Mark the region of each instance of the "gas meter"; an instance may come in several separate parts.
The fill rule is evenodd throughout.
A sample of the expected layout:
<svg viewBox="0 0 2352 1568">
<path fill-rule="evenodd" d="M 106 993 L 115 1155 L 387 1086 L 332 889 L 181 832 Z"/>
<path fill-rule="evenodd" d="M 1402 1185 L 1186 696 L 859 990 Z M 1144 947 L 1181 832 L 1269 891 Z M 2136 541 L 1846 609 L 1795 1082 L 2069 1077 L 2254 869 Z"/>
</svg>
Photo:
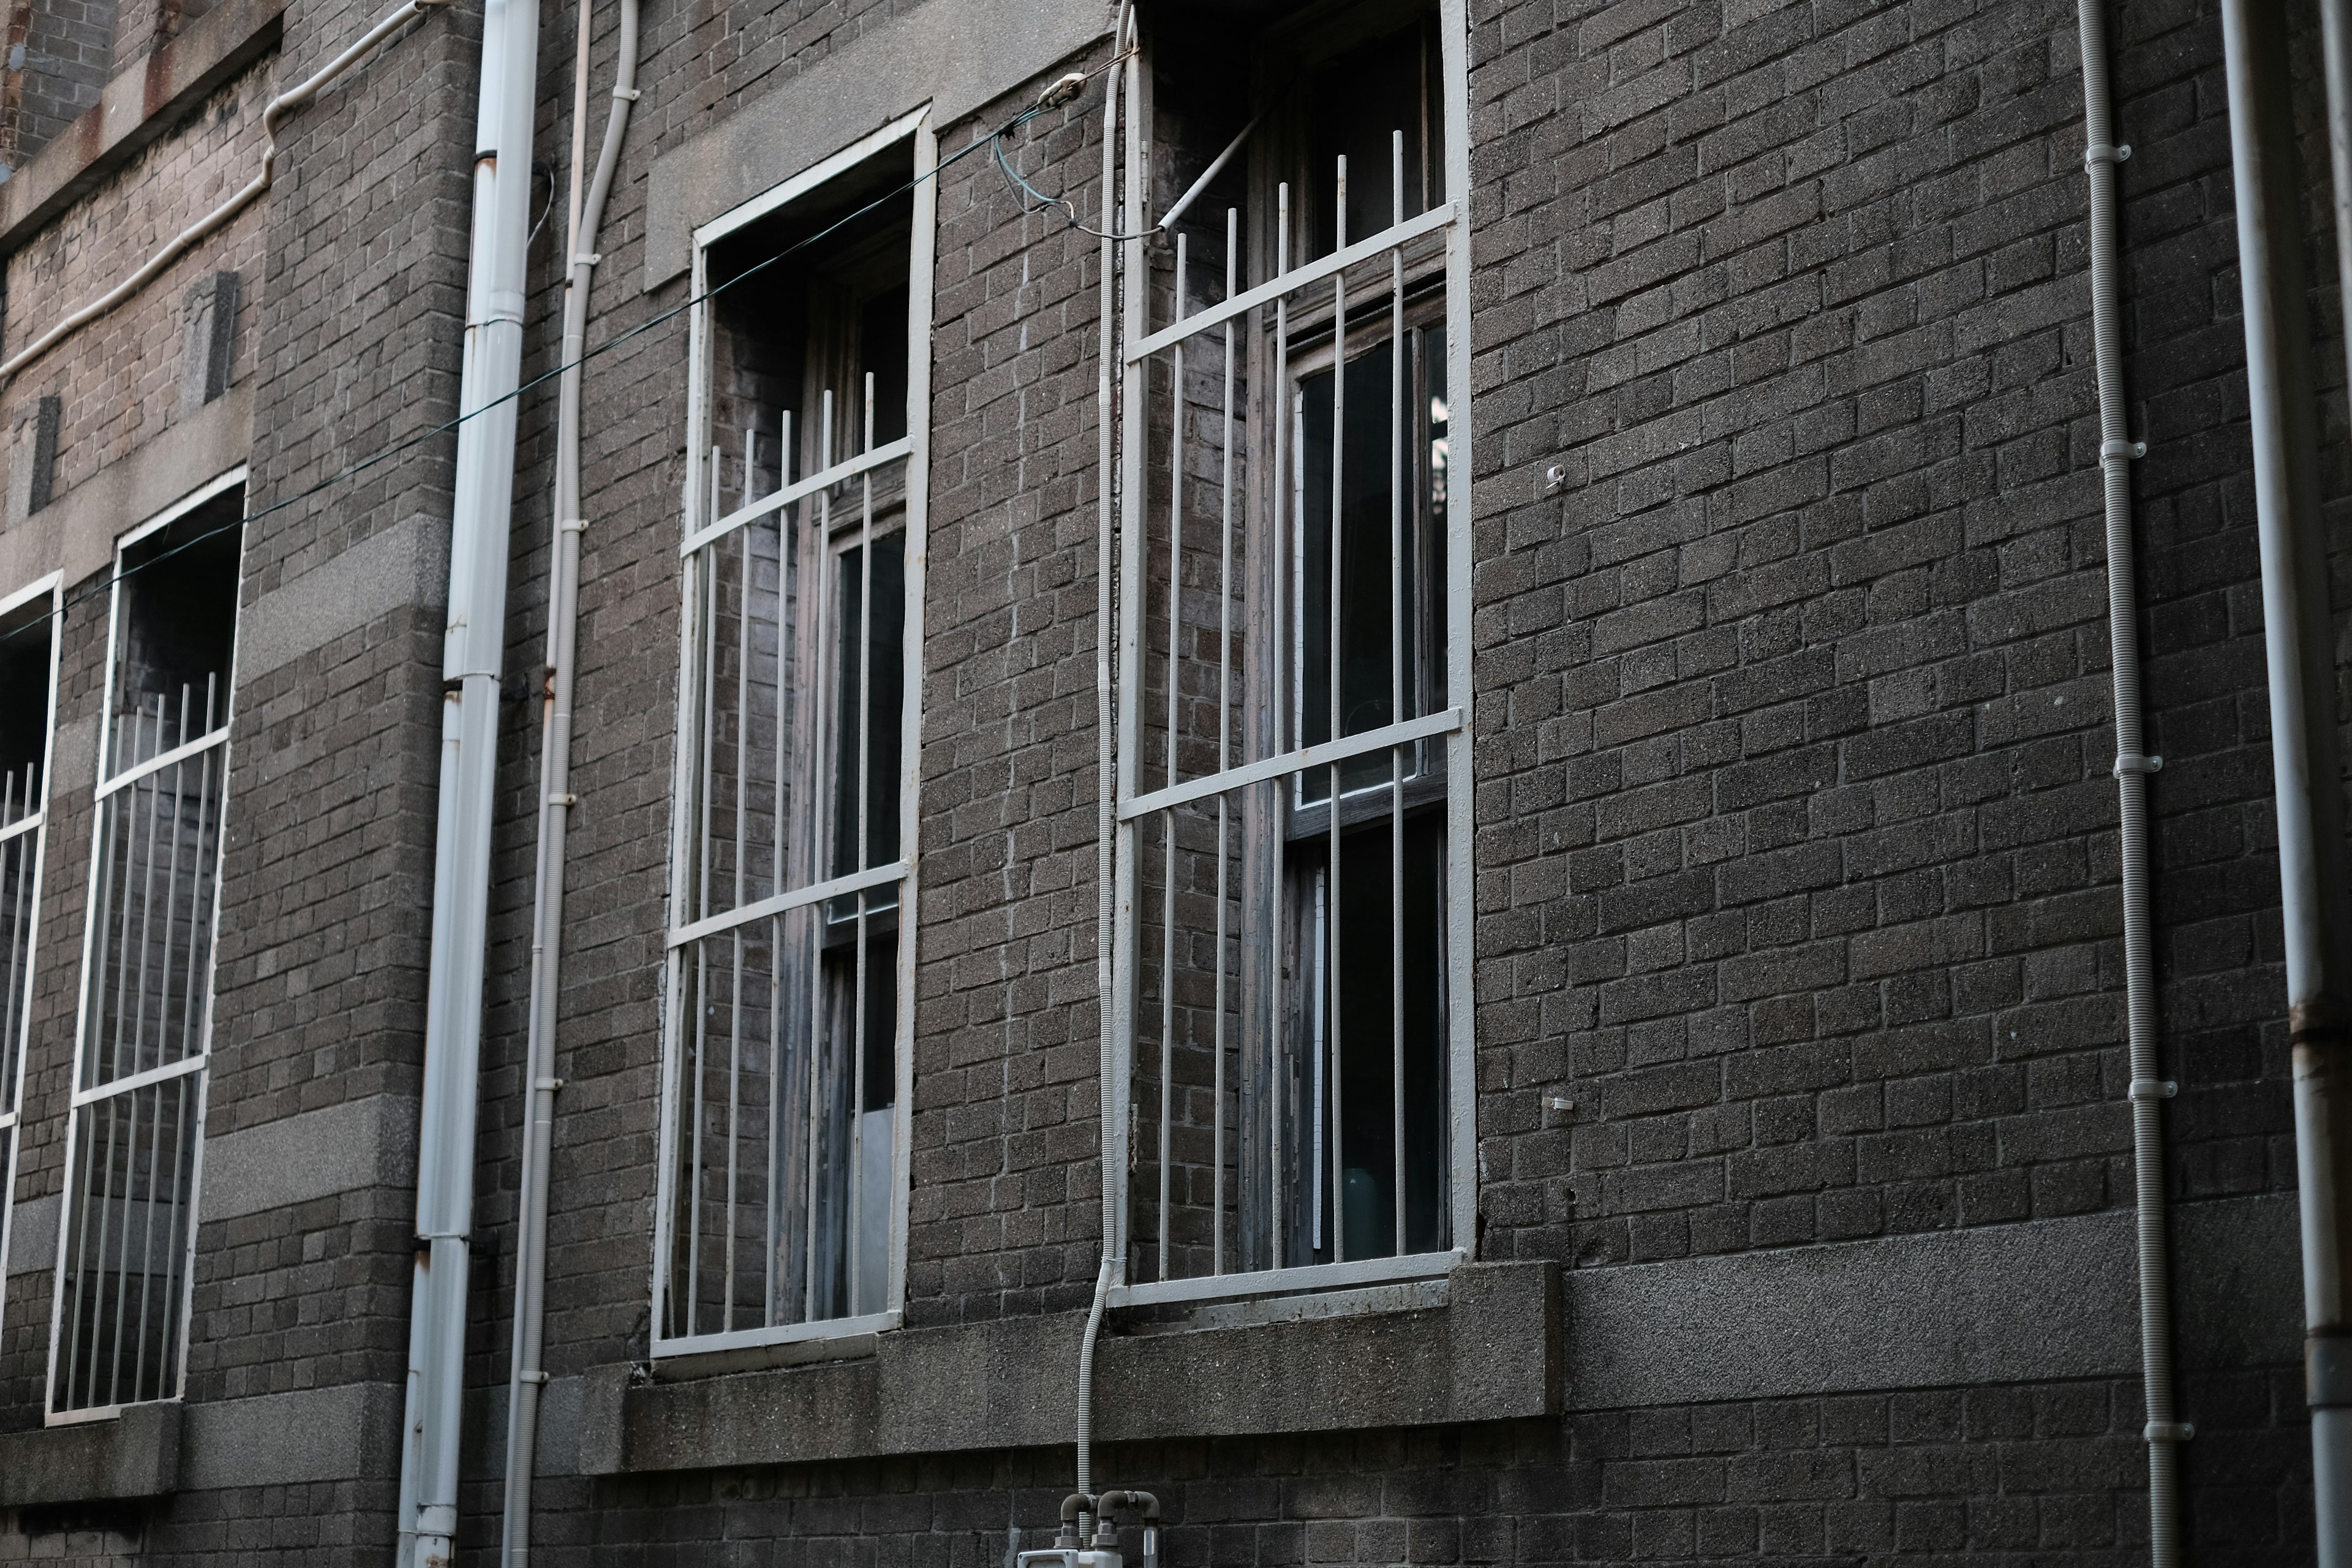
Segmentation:
<svg viewBox="0 0 2352 1568">
<path fill-rule="evenodd" d="M 1052 1548 L 1023 1552 L 1017 1556 L 1017 1568 L 1124 1568 L 1115 1530 L 1116 1516 L 1123 1509 L 1131 1508 L 1139 1514 L 1143 1533 L 1141 1568 L 1158 1568 L 1159 1503 L 1152 1493 L 1134 1490 L 1110 1490 L 1095 1497 L 1077 1491 L 1066 1498 L 1061 1509 L 1062 1525 Z M 1091 1542 L 1081 1542 L 1081 1519 L 1090 1515 L 1097 1521 Z"/>
</svg>

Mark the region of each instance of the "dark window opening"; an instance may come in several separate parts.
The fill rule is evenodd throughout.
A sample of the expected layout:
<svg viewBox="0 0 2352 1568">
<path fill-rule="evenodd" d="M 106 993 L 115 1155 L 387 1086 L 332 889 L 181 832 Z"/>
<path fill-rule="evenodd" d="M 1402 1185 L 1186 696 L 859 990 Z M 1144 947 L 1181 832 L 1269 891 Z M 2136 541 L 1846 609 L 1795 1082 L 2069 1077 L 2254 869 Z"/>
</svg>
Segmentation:
<svg viewBox="0 0 2352 1568">
<path fill-rule="evenodd" d="M 197 508 L 122 552 L 117 670 L 110 773 L 210 733 L 226 723 L 237 602 L 243 490 L 238 489 Z"/>
</svg>

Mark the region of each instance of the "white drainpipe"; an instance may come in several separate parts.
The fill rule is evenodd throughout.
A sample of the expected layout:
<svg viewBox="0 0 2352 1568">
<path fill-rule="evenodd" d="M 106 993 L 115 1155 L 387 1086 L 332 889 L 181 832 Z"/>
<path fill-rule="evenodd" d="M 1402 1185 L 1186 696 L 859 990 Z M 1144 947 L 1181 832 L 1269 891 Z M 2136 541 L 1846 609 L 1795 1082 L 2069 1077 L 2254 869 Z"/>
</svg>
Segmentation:
<svg viewBox="0 0 2352 1568">
<path fill-rule="evenodd" d="M 516 392 L 520 378 L 539 21 L 534 0 L 485 0 L 466 331 L 458 403 L 461 413 L 484 410 L 459 426 L 451 531 L 442 743 L 417 1184 L 416 1254 L 398 1511 L 400 1568 L 445 1568 L 454 1558 L 491 826 L 510 515 L 515 473 Z"/>
<path fill-rule="evenodd" d="M 2194 1433 L 2175 1411 L 2161 1106 L 2175 1086 L 2159 1079 L 2150 933 L 2147 777 L 2162 762 L 2144 753 L 2134 542 L 2131 526 L 2130 462 L 2145 449 L 2130 440 L 2126 419 L 2118 301 L 2119 253 L 2115 169 L 2129 153 L 2115 138 L 2102 0 L 2078 0 L 2090 194 L 2090 268 L 2105 521 L 2120 866 L 2136 1190 L 2144 1390 L 2149 1486 L 2149 1560 L 2154 1568 L 2176 1568 L 2181 1560 L 2178 1497 L 2179 1446 Z"/>
<path fill-rule="evenodd" d="M 555 1049 L 568 812 L 572 802 L 568 777 L 575 661 L 581 532 L 584 530 L 580 455 L 582 372 L 590 285 L 601 215 L 610 191 L 635 92 L 640 0 L 620 0 L 618 57 L 610 112 L 593 177 L 573 212 L 562 331 L 549 597 L 547 686 L 543 700 L 539 820 L 527 1047 L 527 1121 L 517 1243 L 517 1282 L 509 1395 L 502 1559 L 507 1568 L 520 1568 L 527 1563 L 539 1405 L 546 1376 L 542 1364 L 549 1171 L 556 1092 Z M 590 12 L 584 0 L 581 9 L 582 60 L 585 60 Z M 575 116 L 585 121 L 585 70 L 576 94 Z"/>
<path fill-rule="evenodd" d="M 2316 1559 L 2323 1568 L 2352 1568 L 2352 1284 L 2345 1273 L 2352 1239 L 2352 942 L 2327 562 L 2323 542 L 2309 321 L 2304 306 L 2302 197 L 2287 104 L 2289 42 L 2278 6 L 2228 0 L 2223 8 L 2256 492 L 2294 1093 L 2306 1321 L 2305 1377 L 2314 1463 Z M 2339 2 L 2320 6 L 2338 241 L 2352 231 L 2346 18 Z"/>
<path fill-rule="evenodd" d="M 2352 1107 L 2343 1060 L 2347 1046 L 2343 1004 L 2347 978 L 2343 822 L 2335 790 L 2312 803 L 2316 822 L 2302 830 L 2318 842 L 2320 854 L 2282 876 L 2303 881 L 2313 929 L 2290 945 L 2290 1034 L 2294 1041 L 2299 1157 L 2307 1194 L 2352 1151 L 2352 1131 L 2344 1125 Z M 2337 1184 L 2324 1201 L 2308 1197 L 2304 1205 L 2308 1337 L 2305 1354 L 2306 1401 L 2313 1410 L 2319 1552 L 2324 1564 L 2352 1563 L 2352 1438 L 2343 1426 L 2352 1411 L 2352 1322 L 2347 1322 L 2341 1278 L 2347 1213 Z M 2340 297 L 2352 302 L 2352 24 L 2346 0 L 2320 0 Z M 2319 755 L 2312 761 L 2328 781 L 2336 779 L 2332 682 L 2316 688 Z M 2326 671 L 2330 622 L 2312 620 L 2301 655 Z M 2319 953 L 2317 965 L 2305 970 L 2294 953 Z M 2273 722 L 2274 763 L 2286 738 Z M 2315 597 L 2317 612 L 2327 609 L 2324 588 Z M 2326 1318 L 2316 1309 L 2324 1303 L 2336 1310 Z"/>
</svg>

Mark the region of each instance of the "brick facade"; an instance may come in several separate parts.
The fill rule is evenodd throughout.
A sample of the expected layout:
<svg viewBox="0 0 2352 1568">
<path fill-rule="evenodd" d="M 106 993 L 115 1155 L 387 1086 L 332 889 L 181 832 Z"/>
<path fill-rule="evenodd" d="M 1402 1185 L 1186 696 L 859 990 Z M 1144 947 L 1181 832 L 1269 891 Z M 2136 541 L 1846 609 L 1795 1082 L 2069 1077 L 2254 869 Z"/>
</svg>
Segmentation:
<svg viewBox="0 0 2352 1568">
<path fill-rule="evenodd" d="M 1118 1441 L 1097 1474 L 1158 1491 L 1171 1564 L 1895 1559 L 2099 1565 L 2144 1561 L 2148 1525 L 2126 1215 L 2134 1203 L 2075 10 L 2059 0 L 1900 0 L 1881 5 L 1476 0 L 1469 7 L 1476 1237 L 1478 1260 L 1556 1265 L 1568 1376 L 1557 1417 Z M 225 1151 L 197 1238 L 178 1483 L 163 1496 L 0 1506 L 0 1560 L 390 1562 L 406 1336 L 442 687 L 439 668 L 452 446 L 438 436 L 315 497 L 320 483 L 457 410 L 479 10 L 436 12 L 290 121 L 263 202 L 0 391 L 0 432 L 45 395 L 61 399 L 52 506 L 0 525 L 0 595 L 61 567 L 69 595 L 100 585 L 114 534 L 235 462 L 251 466 L 206 1148 Z M 931 363 L 907 1332 L 982 1331 L 1084 1311 L 1099 1247 L 1096 890 L 1097 244 L 1053 211 L 1024 213 L 985 151 L 940 174 Z M 2149 451 L 2135 470 L 2189 1531 L 2200 1563 L 2307 1561 L 2312 1509 L 2297 1345 L 2299 1260 L 2252 486 L 2221 39 L 2210 0 L 2116 9 L 2130 426 Z M 584 541 L 547 1317 L 547 1405 L 534 1544 L 565 1562 L 835 1562 L 989 1568 L 1047 1542 L 1069 1449 L 878 1453 L 856 1460 L 596 1468 L 598 1380 L 648 1357 L 679 642 L 688 336 L 681 319 L 602 353 L 586 372 Z M 524 1096 L 523 1055 L 554 401 L 551 384 L 522 399 L 495 838 L 461 1542 L 470 1563 L 495 1552 Z M 600 244 L 592 346 L 678 309 L 655 161 L 904 44 L 981 0 L 695 7 L 647 0 L 641 95 Z M 250 176 L 268 96 L 315 68 L 381 13 L 358 0 L 288 9 L 273 43 L 10 245 L 9 353 Z M 1804 1323 L 1744 1341 L 1739 1318 L 1698 1326 L 1690 1368 L 1646 1353 L 1625 1302 L 1887 1266 L 2058 1305 L 2049 1326 L 1989 1345 L 1922 1346 L 1891 1316 L 1853 1378 L 1808 1386 Z M 15 1212 L 57 1224 L 88 879 L 102 595 L 64 623 L 57 780 Z M 530 255 L 526 379 L 554 368 L 572 98 L 570 12 L 544 13 L 537 158 L 554 172 L 552 210 Z M 41 1424 L 53 1274 L 20 1227 L 0 1279 L 0 1441 L 34 1442 Z M 1099 211 L 1099 86 L 1019 132 L 1026 177 Z M 225 269 L 242 285 L 228 398 L 191 410 L 182 399 L 183 310 L 200 280 Z M 945 159 L 1111 52 L 1107 16 L 1093 42 L 989 83 L 933 126 Z M 2332 277 L 2315 79 L 2300 84 L 2315 278 Z M 2321 287 L 2331 496 L 2347 483 L 2336 296 Z M 1200 166 L 1170 81 L 1153 208 Z M 109 23 L 115 70 L 179 26 L 179 10 Z M 1969 1275 L 1958 1243 L 2032 1247 L 2046 1272 Z M 877 78 L 877 124 L 948 88 Z M 614 49 L 611 7 L 600 6 L 593 131 Z"/>
</svg>

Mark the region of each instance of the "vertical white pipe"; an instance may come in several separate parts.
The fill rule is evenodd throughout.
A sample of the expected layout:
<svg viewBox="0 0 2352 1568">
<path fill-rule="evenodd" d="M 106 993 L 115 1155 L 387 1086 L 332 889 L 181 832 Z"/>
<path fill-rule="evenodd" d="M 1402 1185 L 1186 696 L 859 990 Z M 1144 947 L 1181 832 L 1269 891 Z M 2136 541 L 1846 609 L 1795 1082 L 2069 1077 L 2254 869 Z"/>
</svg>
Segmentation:
<svg viewBox="0 0 2352 1568">
<path fill-rule="evenodd" d="M 2348 906 L 2326 563 L 2319 535 L 2315 474 L 2304 506 L 2274 520 L 2267 503 L 2262 509 L 2264 605 L 2294 1089 L 2306 1314 L 2305 1383 L 2312 1419 L 2318 1561 L 2327 1568 L 2352 1565 L 2352 1312 L 2343 1274 L 2352 1220 L 2352 909 Z M 2320 12 L 2340 291 L 2352 302 L 2352 28 L 2344 0 L 2321 0 Z M 2279 325 L 2296 331 L 2289 352 L 2301 352 L 2300 317 Z M 2233 134 L 2237 119 L 2235 63 L 2231 79 Z M 2247 316 L 2251 371 L 2255 317 Z M 2301 396 L 2308 431 L 2308 375 Z"/>
<path fill-rule="evenodd" d="M 2122 371 L 2116 165 L 2129 154 L 2115 142 L 2103 0 L 2079 0 L 2090 217 L 2090 270 L 2105 523 L 2120 867 L 2136 1192 L 2144 1393 L 2149 1484 L 2149 1545 L 2152 1568 L 2174 1568 L 2182 1559 L 2178 1496 L 2179 1445 L 2192 1434 L 2175 1411 L 2161 1102 L 2173 1087 L 2159 1079 L 2150 931 L 2147 776 L 2161 763 L 2144 754 L 2134 539 L 2132 534 L 2129 465 L 2138 450 L 2128 438 Z"/>
<path fill-rule="evenodd" d="M 1098 1120 L 1101 1162 L 1101 1237 L 1097 1273 L 1081 1351 L 1076 1394 L 1076 1485 L 1083 1494 L 1092 1491 L 1092 1377 L 1095 1349 L 1118 1257 L 1115 1063 L 1120 1032 L 1114 1003 L 1116 993 L 1115 816 L 1113 648 L 1113 570 L 1115 499 L 1113 376 L 1123 341 L 1116 320 L 1118 253 L 1109 237 L 1118 232 L 1116 177 L 1119 125 L 1120 74 L 1116 60 L 1106 75 L 1098 295 L 1101 337 L 1097 390 L 1098 453 L 1097 640 L 1097 848 Z M 1113 48 L 1122 52 L 1134 48 L 1131 5 L 1122 6 Z M 1078 1523 L 1082 1541 L 1087 1521 L 1082 1514 Z M 1137 107 L 1129 92 L 1129 113 Z"/>
<path fill-rule="evenodd" d="M 458 405 L 469 416 L 458 430 L 444 665 L 444 722 L 419 1145 L 415 1264 L 398 1518 L 401 1568 L 443 1568 L 453 1561 L 457 1515 L 457 1468 L 479 1062 L 490 831 L 516 430 L 514 395 L 520 381 L 538 30 L 537 0 L 485 0 L 467 321 Z"/>
<path fill-rule="evenodd" d="M 523 1154 L 522 1208 L 518 1219 L 516 1304 L 509 1377 L 502 1554 L 507 1568 L 527 1563 L 538 1413 L 546 1376 L 542 1364 L 549 1171 L 556 1091 L 555 1041 L 568 814 L 573 800 L 567 782 L 575 671 L 582 505 L 581 440 L 582 357 L 597 235 L 635 96 L 640 0 L 620 0 L 615 79 L 604 136 L 593 178 L 575 208 L 569 243 L 561 361 L 549 597 L 547 685 L 543 707 L 540 799 L 527 1053 L 529 1122 Z M 583 0 L 581 25 L 583 38 L 588 29 L 589 7 Z M 583 74 L 577 102 L 585 110 Z"/>
</svg>

